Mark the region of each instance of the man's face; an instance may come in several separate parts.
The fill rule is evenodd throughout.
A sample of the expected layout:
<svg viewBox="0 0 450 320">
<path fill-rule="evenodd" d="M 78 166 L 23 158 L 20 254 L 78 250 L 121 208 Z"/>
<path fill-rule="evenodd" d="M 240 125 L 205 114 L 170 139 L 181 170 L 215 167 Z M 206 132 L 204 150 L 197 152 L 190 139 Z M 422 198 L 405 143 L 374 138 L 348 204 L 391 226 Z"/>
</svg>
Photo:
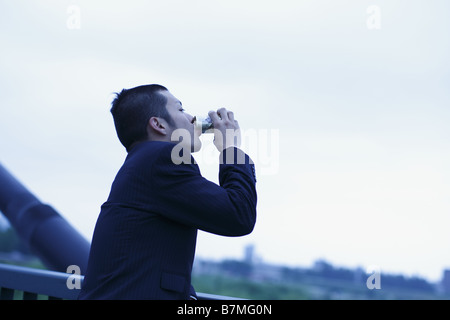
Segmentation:
<svg viewBox="0 0 450 320">
<path fill-rule="evenodd" d="M 199 130 L 195 129 L 195 125 L 193 123 L 193 116 L 185 112 L 180 101 L 176 98 L 168 91 L 159 92 L 166 97 L 167 101 L 166 108 L 174 123 L 174 127 L 169 126 L 168 130 L 169 138 L 171 137 L 173 132 L 177 129 L 181 129 L 185 130 L 185 134 L 184 132 L 182 137 L 189 136 L 189 141 L 184 141 L 181 143 L 190 143 L 191 152 L 195 152 L 200 150 L 201 146 L 201 142 L 199 138 L 201 133 Z"/>
</svg>

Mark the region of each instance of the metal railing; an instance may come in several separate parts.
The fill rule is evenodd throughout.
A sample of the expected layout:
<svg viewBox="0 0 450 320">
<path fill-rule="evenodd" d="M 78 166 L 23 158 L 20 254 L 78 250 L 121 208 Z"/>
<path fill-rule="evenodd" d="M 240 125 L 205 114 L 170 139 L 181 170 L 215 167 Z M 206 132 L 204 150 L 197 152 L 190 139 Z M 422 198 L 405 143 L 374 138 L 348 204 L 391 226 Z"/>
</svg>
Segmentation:
<svg viewBox="0 0 450 320">
<path fill-rule="evenodd" d="M 84 277 L 80 275 L 66 273 L 39 269 L 5 264 L 0 264 L 0 300 L 11 300 L 15 299 L 26 300 L 35 300 L 40 299 L 58 300 L 65 299 L 72 300 L 77 299 L 79 293 L 79 289 L 69 289 L 68 281 L 80 281 L 81 285 Z M 216 295 L 204 293 L 197 293 L 199 300 L 243 300 L 239 298 Z"/>
</svg>

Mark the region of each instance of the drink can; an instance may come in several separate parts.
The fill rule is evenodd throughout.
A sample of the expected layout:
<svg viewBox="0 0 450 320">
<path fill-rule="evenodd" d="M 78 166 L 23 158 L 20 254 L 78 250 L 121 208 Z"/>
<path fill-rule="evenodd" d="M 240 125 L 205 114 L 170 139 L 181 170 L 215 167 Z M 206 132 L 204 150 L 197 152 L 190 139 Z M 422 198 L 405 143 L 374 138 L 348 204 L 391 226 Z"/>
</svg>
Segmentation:
<svg viewBox="0 0 450 320">
<path fill-rule="evenodd" d="M 207 133 L 206 131 L 214 128 L 212 121 L 209 116 L 205 117 L 198 117 L 196 116 L 194 121 L 195 126 L 203 133 Z M 211 130 L 210 132 L 212 132 Z"/>
</svg>

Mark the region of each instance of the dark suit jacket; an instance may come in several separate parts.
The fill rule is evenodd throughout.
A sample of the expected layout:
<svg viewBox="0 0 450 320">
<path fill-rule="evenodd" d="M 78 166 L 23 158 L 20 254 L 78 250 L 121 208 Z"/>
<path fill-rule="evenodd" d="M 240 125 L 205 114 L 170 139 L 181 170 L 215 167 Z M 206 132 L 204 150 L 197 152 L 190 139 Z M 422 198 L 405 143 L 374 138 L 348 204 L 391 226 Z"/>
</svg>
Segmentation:
<svg viewBox="0 0 450 320">
<path fill-rule="evenodd" d="M 219 177 L 220 186 L 203 178 L 197 165 L 191 156 L 192 164 L 174 164 L 171 157 L 174 143 L 149 141 L 138 144 L 131 150 L 113 182 L 108 200 L 102 205 L 93 236 L 88 265 L 79 299 L 188 299 L 195 292 L 191 285 L 191 275 L 198 229 L 223 236 L 240 236 L 248 234 L 253 230 L 256 219 L 256 196 L 254 166 L 247 155 L 237 148 L 229 148 L 220 154 Z M 244 159 L 246 164 L 229 164 L 231 158 L 235 162 Z"/>
</svg>

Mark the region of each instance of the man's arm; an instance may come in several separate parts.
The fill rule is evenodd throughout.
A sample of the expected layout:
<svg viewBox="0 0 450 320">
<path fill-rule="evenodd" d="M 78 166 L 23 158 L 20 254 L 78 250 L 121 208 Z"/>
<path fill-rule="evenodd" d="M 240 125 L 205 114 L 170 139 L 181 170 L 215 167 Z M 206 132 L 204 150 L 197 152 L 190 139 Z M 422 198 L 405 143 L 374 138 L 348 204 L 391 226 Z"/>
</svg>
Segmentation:
<svg viewBox="0 0 450 320">
<path fill-rule="evenodd" d="M 248 234 L 253 230 L 256 220 L 256 206 L 257 198 L 255 184 L 254 165 L 249 157 L 239 149 L 234 147 L 227 148 L 220 154 L 221 160 L 219 172 L 219 178 L 220 186 L 202 177 L 196 164 L 185 164 L 175 165 L 171 159 L 171 146 L 164 148 L 158 160 L 153 166 L 150 177 L 151 189 L 154 194 L 153 198 L 160 214 L 165 217 L 174 221 L 215 234 L 230 236 L 240 236 Z"/>
</svg>

